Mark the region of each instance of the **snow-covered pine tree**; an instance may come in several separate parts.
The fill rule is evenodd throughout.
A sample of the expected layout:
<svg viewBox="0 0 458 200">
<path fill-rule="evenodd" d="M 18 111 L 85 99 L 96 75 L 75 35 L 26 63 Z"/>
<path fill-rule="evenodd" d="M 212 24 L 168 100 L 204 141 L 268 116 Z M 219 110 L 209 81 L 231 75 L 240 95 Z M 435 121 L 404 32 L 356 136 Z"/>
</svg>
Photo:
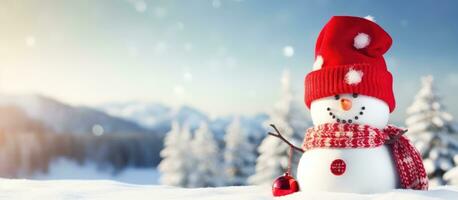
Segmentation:
<svg viewBox="0 0 458 200">
<path fill-rule="evenodd" d="M 266 127 L 270 124 L 275 124 L 283 136 L 284 136 L 294 144 L 300 147 L 306 129 L 310 124 L 306 117 L 305 107 L 301 101 L 294 94 L 290 85 L 290 78 L 289 71 L 285 70 L 283 73 L 281 81 L 282 89 L 280 101 L 276 104 L 273 110 L 269 115 L 270 120 L 267 120 Z M 258 148 L 259 155 L 256 162 L 255 174 L 249 178 L 249 184 L 271 184 L 274 179 L 282 174 L 287 170 L 288 164 L 288 160 L 289 146 L 284 142 L 277 138 L 266 135 L 266 137 Z M 301 154 L 297 152 L 294 152 L 291 169 L 294 176 Z"/>
<path fill-rule="evenodd" d="M 190 169 L 191 154 L 189 152 L 190 143 L 191 139 L 191 135 L 189 129 L 186 125 L 182 130 L 177 122 L 173 122 L 171 131 L 167 135 L 164 142 L 164 148 L 160 153 L 162 160 L 158 166 L 158 168 L 161 174 L 160 180 L 161 184 L 175 186 L 179 186 L 183 187 L 188 185 L 189 180 L 188 176 Z"/>
<path fill-rule="evenodd" d="M 247 185 L 247 178 L 254 173 L 254 169 L 256 158 L 254 154 L 254 147 L 249 141 L 246 135 L 241 126 L 240 118 L 236 117 L 227 128 L 224 139 L 225 143 L 224 162 L 225 160 L 225 175 L 226 185 L 236 186 L 243 185 Z"/>
<path fill-rule="evenodd" d="M 189 175 L 189 180 L 188 187 L 211 187 L 222 186 L 223 182 L 223 170 L 221 164 L 222 159 L 219 153 L 218 148 L 216 141 L 213 136 L 213 134 L 209 128 L 207 122 L 202 122 L 199 127 L 195 132 L 194 138 L 191 143 L 191 152 L 193 155 L 193 162 L 192 160 L 193 167 Z"/>
<path fill-rule="evenodd" d="M 458 153 L 458 144 L 453 133 L 455 133 L 450 123 L 452 119 L 451 115 L 445 111 L 442 105 L 433 85 L 433 77 L 430 75 L 422 78 L 422 86 L 420 90 L 417 94 L 413 103 L 407 110 L 408 116 L 406 120 L 406 125 L 408 129 L 407 135 L 412 139 L 412 141 L 424 158 L 424 164 L 430 180 L 430 185 L 441 185 L 445 184 L 443 177 L 444 173 L 452 168 L 455 164 L 452 157 Z"/>
<path fill-rule="evenodd" d="M 449 170 L 444 174 L 443 178 L 447 185 L 458 185 L 458 155 L 457 153 L 454 157 L 455 167 Z"/>
</svg>

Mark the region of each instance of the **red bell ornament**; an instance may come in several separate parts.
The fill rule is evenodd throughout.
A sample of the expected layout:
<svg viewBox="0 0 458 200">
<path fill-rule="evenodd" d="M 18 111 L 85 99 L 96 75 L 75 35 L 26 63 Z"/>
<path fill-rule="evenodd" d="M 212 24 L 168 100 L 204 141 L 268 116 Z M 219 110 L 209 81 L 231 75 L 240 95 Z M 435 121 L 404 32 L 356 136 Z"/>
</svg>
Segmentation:
<svg viewBox="0 0 458 200">
<path fill-rule="evenodd" d="M 290 176 L 288 172 L 287 171 L 284 175 L 277 177 L 274 181 L 272 188 L 272 192 L 275 197 L 287 195 L 298 191 L 299 189 L 297 181 L 291 176 Z"/>
</svg>

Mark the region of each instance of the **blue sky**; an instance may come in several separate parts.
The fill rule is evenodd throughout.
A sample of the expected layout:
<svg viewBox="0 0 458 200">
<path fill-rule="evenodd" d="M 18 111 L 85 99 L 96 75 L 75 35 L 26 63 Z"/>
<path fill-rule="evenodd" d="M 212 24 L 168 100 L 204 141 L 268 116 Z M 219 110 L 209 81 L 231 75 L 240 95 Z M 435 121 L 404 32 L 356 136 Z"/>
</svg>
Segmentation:
<svg viewBox="0 0 458 200">
<path fill-rule="evenodd" d="M 77 105 L 95 105 L 107 102 L 136 100 L 158 102 L 174 106 L 185 104 L 194 106 L 213 115 L 234 114 L 251 114 L 268 110 L 279 97 L 279 80 L 283 69 L 289 69 L 292 73 L 292 83 L 300 98 L 303 93 L 303 78 L 310 71 L 313 61 L 313 51 L 317 34 L 332 15 L 374 16 L 376 20 L 392 37 L 395 43 L 385 57 L 394 76 L 398 109 L 393 113 L 393 121 L 403 121 L 406 108 L 419 88 L 421 75 L 431 74 L 435 76 L 437 87 L 451 113 L 458 117 L 458 95 L 453 91 L 458 91 L 458 22 L 457 1 L 335 1 L 253 0 L 180 0 L 149 1 L 135 0 L 104 0 L 96 1 L 44 0 L 26 1 L 4 0 L 0 4 L 0 90 L 6 93 L 40 93 Z M 293 47 L 294 55 L 290 57 L 284 56 L 283 49 L 287 46 Z"/>
</svg>

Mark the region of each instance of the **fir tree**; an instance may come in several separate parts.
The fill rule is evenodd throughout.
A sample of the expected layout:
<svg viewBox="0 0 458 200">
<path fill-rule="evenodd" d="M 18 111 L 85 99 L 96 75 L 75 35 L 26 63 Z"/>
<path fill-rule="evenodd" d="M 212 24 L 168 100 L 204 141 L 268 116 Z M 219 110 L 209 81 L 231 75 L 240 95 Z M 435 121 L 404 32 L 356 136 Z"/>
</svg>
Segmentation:
<svg viewBox="0 0 458 200">
<path fill-rule="evenodd" d="M 458 154 L 455 154 L 454 158 L 455 167 L 450 170 L 449 170 L 444 174 L 443 178 L 447 185 L 458 185 Z"/>
<path fill-rule="evenodd" d="M 175 186 L 187 186 L 189 182 L 188 176 L 190 168 L 190 160 L 189 145 L 191 138 L 189 129 L 185 127 L 184 129 L 180 130 L 180 126 L 177 122 L 173 122 L 171 131 L 166 136 L 163 149 L 160 153 L 162 160 L 159 165 L 158 168 L 161 174 L 160 180 L 161 184 Z"/>
<path fill-rule="evenodd" d="M 246 185 L 248 176 L 253 175 L 256 158 L 254 154 L 254 149 L 252 145 L 249 141 L 246 135 L 241 126 L 240 118 L 235 118 L 227 128 L 224 139 L 225 143 L 225 148 L 224 157 L 225 163 L 226 185 Z"/>
<path fill-rule="evenodd" d="M 221 186 L 223 182 L 223 171 L 221 168 L 221 162 L 220 155 L 218 151 L 218 147 L 213 135 L 206 122 L 202 122 L 199 128 L 196 130 L 194 138 L 191 143 L 192 161 L 193 167 L 189 175 L 189 182 L 188 187 L 212 187 Z"/>
<path fill-rule="evenodd" d="M 423 156 L 425 166 L 431 185 L 440 185 L 445 184 L 443 177 L 444 173 L 449 170 L 455 165 L 453 161 L 453 156 L 456 155 L 458 148 L 456 140 L 453 134 L 454 132 L 450 123 L 452 119 L 452 116 L 444 110 L 439 97 L 436 93 L 433 84 L 433 76 L 427 76 L 422 78 L 422 87 L 417 94 L 413 103 L 407 110 L 408 117 L 406 120 L 406 125 L 408 129 L 407 135 L 412 138 L 412 141 Z"/>
<path fill-rule="evenodd" d="M 283 136 L 287 137 L 290 141 L 296 145 L 301 143 L 306 129 L 309 125 L 305 112 L 305 107 L 302 102 L 298 102 L 290 85 L 290 77 L 288 71 L 284 71 L 281 81 L 282 87 L 281 100 L 275 105 L 274 109 L 270 114 L 270 119 L 266 122 L 266 127 L 271 123 L 276 125 Z M 289 146 L 285 143 L 277 138 L 265 135 L 266 137 L 258 148 L 259 156 L 256 163 L 256 171 L 254 175 L 249 178 L 249 183 L 254 184 L 271 184 L 274 179 L 282 174 L 287 170 L 289 157 L 288 158 Z M 294 176 L 301 155 L 300 153 L 294 152 L 291 169 Z"/>
</svg>

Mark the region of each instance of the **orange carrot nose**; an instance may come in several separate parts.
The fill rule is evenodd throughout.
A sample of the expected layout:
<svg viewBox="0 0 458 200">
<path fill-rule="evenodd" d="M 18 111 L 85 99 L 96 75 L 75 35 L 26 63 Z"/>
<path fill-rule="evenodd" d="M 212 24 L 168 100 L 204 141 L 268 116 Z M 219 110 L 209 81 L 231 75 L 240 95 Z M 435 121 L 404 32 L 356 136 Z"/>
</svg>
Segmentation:
<svg viewBox="0 0 458 200">
<path fill-rule="evenodd" d="M 345 111 L 347 111 L 351 109 L 352 107 L 352 101 L 348 99 L 342 98 L 340 101 L 341 108 Z"/>
</svg>

